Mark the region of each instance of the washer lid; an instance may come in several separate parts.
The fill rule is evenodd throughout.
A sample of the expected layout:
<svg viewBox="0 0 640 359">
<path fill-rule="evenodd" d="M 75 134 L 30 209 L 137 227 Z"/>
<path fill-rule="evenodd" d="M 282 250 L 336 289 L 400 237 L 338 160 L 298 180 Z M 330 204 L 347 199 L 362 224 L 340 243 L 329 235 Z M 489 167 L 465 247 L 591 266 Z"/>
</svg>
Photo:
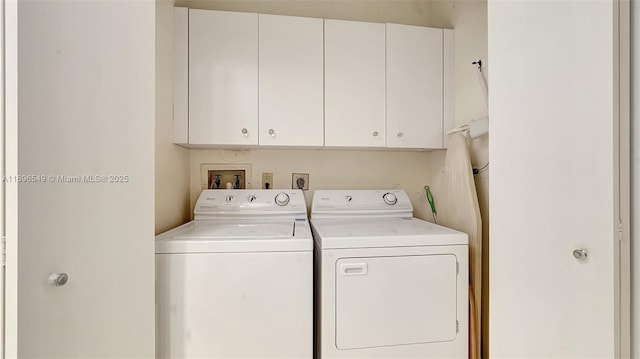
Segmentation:
<svg viewBox="0 0 640 359">
<path fill-rule="evenodd" d="M 156 253 L 185 253 L 250 252 L 291 251 L 307 251 L 312 250 L 313 244 L 308 222 L 303 220 L 262 221 L 230 220 L 200 220 L 190 222 L 156 237 Z"/>
<path fill-rule="evenodd" d="M 377 218 L 373 219 L 357 218 L 350 219 L 311 219 L 314 236 L 321 249 L 361 248 L 384 247 L 423 246 L 440 245 L 468 245 L 468 237 L 466 233 L 460 232 L 425 221 L 413 218 Z"/>
</svg>

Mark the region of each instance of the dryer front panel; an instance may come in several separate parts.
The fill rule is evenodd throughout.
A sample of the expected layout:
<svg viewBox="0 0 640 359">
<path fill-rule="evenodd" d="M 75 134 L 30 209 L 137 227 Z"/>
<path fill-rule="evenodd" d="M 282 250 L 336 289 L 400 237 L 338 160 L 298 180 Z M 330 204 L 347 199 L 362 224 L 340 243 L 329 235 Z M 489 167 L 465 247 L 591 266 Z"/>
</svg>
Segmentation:
<svg viewBox="0 0 640 359">
<path fill-rule="evenodd" d="M 335 343 L 337 348 L 343 350 L 441 342 L 454 341 L 457 336 L 457 288 L 458 284 L 457 259 L 454 254 L 434 254 L 430 255 L 416 255 L 340 258 L 335 263 Z"/>
</svg>

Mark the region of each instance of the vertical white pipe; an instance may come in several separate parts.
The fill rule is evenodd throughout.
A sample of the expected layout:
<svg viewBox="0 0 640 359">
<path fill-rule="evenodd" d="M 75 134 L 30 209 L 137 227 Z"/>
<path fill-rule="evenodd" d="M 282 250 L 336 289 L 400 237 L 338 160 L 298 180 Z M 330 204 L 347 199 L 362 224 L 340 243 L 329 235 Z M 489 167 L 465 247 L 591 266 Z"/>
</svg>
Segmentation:
<svg viewBox="0 0 640 359">
<path fill-rule="evenodd" d="M 478 81 L 482 91 L 486 106 L 489 107 L 488 98 L 488 86 L 486 78 L 484 74 L 483 69 L 482 60 L 478 60 L 478 61 L 471 63 L 476 66 L 477 76 Z M 445 136 L 456 132 L 469 130 L 472 122 L 478 121 L 489 120 L 486 116 L 475 120 L 471 120 L 469 124 L 463 125 L 452 129 L 447 131 Z M 486 131 L 481 131 L 475 135 L 471 129 L 471 134 L 472 138 L 476 138 L 485 134 L 488 132 L 488 127 Z M 478 129 L 477 125 L 474 129 Z"/>
<path fill-rule="evenodd" d="M 0 133 L 0 175 L 3 179 L 5 175 L 5 153 L 4 149 L 5 123 L 5 83 L 4 79 L 5 69 L 5 47 L 4 43 L 5 33 L 4 18 L 5 14 L 4 10 L 5 4 L 5 0 L 0 0 Z M 0 359 L 5 359 L 5 344 L 4 346 L 5 332 L 5 272 L 4 255 L 0 267 Z M 1 245 L 4 247 L 4 239 L 6 235 L 5 230 L 5 185 L 3 180 L 0 184 L 0 235 L 3 240 Z M 3 253 L 7 249 L 3 248 Z"/>
<path fill-rule="evenodd" d="M 632 271 L 631 276 L 632 283 L 631 294 L 631 311 L 632 315 L 631 332 L 631 357 L 636 357 L 640 352 L 640 266 L 638 262 L 640 258 L 640 245 L 638 229 L 633 223 L 638 223 L 640 204 L 640 198 L 636 182 L 640 177 L 640 158 L 639 154 L 640 124 L 638 119 L 640 106 L 636 105 L 640 98 L 640 57 L 638 51 L 638 46 L 634 43 L 636 39 L 640 39 L 639 27 L 640 15 L 640 8 L 637 0 L 633 0 L 631 4 L 631 111 L 631 212 L 632 219 L 631 224 L 631 249 L 632 253 L 631 260 Z"/>
<path fill-rule="evenodd" d="M 482 70 L 482 66 L 478 65 L 477 70 L 478 81 L 479 81 L 481 88 L 482 92 L 484 96 L 486 106 L 488 107 L 488 86 L 486 80 L 486 79 Z"/>
<path fill-rule="evenodd" d="M 2 93 L 0 97 L 3 108 L 1 113 L 2 121 L 2 147 L 1 166 L 4 176 L 8 173 L 17 174 L 17 83 L 18 51 L 17 47 L 18 13 L 18 0 L 0 0 L 2 5 L 2 42 L 0 58 L 2 58 Z M 3 269 L 2 318 L 2 352 L 3 358 L 17 358 L 17 310 L 18 304 L 17 281 L 17 240 L 14 240 L 5 252 L 7 260 Z M 2 236 L 17 238 L 17 188 L 16 183 L 3 182 L 2 187 Z"/>
</svg>

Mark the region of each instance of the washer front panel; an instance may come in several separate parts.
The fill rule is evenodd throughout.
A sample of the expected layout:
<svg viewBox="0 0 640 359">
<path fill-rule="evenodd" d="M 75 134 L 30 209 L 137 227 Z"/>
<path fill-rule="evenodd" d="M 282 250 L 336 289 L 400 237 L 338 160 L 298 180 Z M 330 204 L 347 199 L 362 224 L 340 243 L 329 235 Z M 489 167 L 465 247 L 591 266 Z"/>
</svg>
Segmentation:
<svg viewBox="0 0 640 359">
<path fill-rule="evenodd" d="M 158 319 L 157 339 L 160 358 L 311 358 L 313 351 L 313 276 L 312 251 L 305 252 L 156 254 L 156 282 Z"/>
</svg>

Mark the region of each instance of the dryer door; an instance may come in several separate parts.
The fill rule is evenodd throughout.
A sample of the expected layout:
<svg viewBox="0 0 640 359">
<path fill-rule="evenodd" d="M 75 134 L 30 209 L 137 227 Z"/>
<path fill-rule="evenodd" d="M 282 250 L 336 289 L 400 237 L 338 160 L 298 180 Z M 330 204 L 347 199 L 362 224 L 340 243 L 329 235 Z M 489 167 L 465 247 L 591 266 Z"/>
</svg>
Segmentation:
<svg viewBox="0 0 640 359">
<path fill-rule="evenodd" d="M 351 349 L 450 341 L 456 340 L 457 332 L 456 326 L 457 316 L 456 310 L 457 296 L 457 260 L 454 254 L 398 256 L 358 258 L 341 258 L 336 263 L 336 346 L 340 349 Z"/>
</svg>

